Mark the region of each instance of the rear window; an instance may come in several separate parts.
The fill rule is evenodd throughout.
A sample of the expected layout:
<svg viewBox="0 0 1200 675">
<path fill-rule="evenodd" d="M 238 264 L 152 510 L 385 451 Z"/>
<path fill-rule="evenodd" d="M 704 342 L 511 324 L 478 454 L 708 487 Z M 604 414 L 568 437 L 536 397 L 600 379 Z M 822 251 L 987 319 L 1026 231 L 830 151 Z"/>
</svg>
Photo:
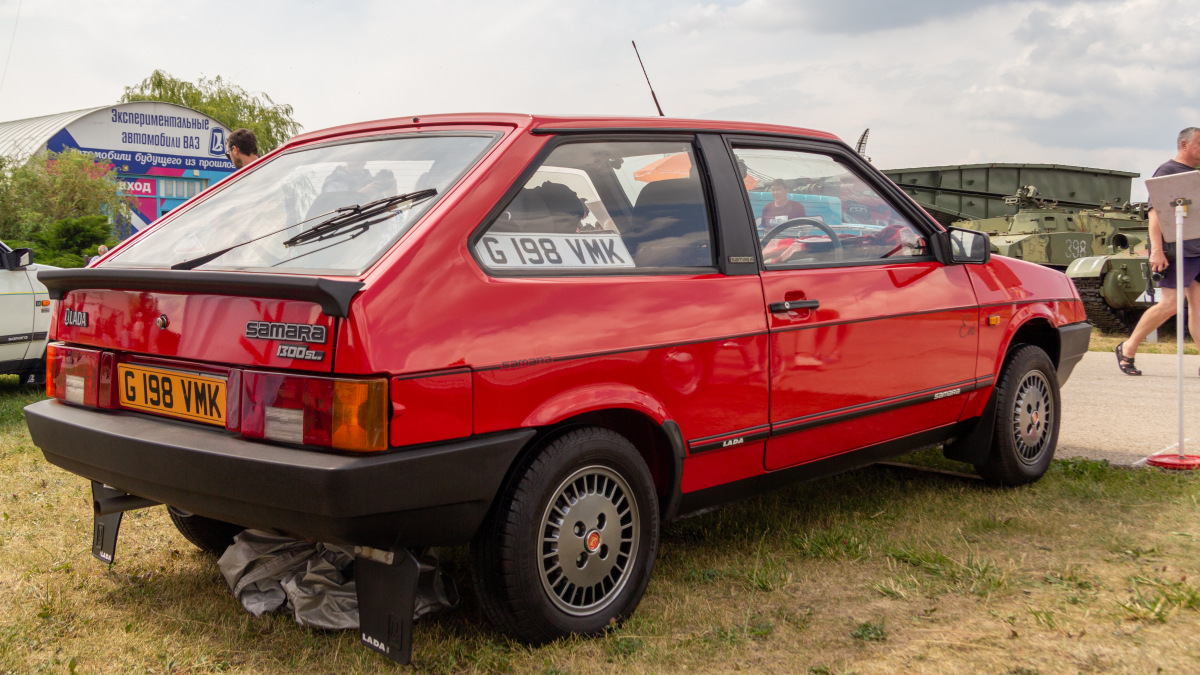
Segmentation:
<svg viewBox="0 0 1200 675">
<path fill-rule="evenodd" d="M 579 141 L 557 146 L 474 244 L 475 256 L 487 270 L 513 274 L 536 273 L 640 273 L 641 269 L 687 272 L 692 268 L 713 266 L 712 234 L 704 188 L 691 143 L 663 141 Z"/>
<path fill-rule="evenodd" d="M 216 270 L 268 270 L 356 276 L 372 264 L 483 156 L 499 135 L 488 133 L 426 133 L 297 149 L 253 167 L 248 175 L 142 237 L 107 262 L 104 267 L 162 268 L 198 259 L 234 246 L 226 253 L 194 268 Z M 321 224 L 340 209 L 430 188 L 436 190 L 436 196 L 404 203 L 364 223 L 299 243 L 285 244 L 288 240 Z"/>
</svg>

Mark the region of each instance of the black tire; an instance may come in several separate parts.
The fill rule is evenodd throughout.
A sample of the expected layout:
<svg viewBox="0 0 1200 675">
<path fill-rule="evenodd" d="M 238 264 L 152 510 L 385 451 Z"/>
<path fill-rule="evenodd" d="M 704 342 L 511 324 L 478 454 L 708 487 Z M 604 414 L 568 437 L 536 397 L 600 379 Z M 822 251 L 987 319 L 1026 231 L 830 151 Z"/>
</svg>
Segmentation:
<svg viewBox="0 0 1200 675">
<path fill-rule="evenodd" d="M 996 387 L 996 415 L 991 448 L 987 461 L 975 466 L 981 476 L 991 484 L 1013 486 L 1035 482 L 1047 471 L 1054 456 L 1061 422 L 1061 404 L 1056 370 L 1049 356 L 1037 346 L 1023 345 L 1013 350 L 1006 360 Z"/>
<path fill-rule="evenodd" d="M 472 544 L 473 578 L 484 614 L 505 634 L 535 646 L 570 634 L 593 635 L 633 613 L 646 587 L 657 551 L 659 528 L 658 504 L 654 484 L 644 460 L 628 440 L 609 429 L 590 427 L 566 432 L 517 468 L 500 495 L 495 509 Z"/>
<path fill-rule="evenodd" d="M 233 542 L 233 538 L 246 528 L 237 525 L 185 512 L 172 506 L 168 506 L 168 512 L 173 523 L 179 532 L 191 543 L 206 553 L 219 557 Z"/>
</svg>

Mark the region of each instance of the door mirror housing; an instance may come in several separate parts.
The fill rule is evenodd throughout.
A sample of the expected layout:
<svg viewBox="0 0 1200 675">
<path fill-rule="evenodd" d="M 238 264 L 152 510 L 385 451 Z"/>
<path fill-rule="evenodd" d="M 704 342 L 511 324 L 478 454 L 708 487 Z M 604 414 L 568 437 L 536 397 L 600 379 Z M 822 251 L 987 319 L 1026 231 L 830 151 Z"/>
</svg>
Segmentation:
<svg viewBox="0 0 1200 675">
<path fill-rule="evenodd" d="M 954 227 L 950 227 L 941 235 L 943 239 L 943 250 L 948 252 L 950 264 L 986 264 L 990 259 L 991 248 L 989 236 L 985 232 Z"/>
<path fill-rule="evenodd" d="M 4 270 L 15 271 L 26 268 L 33 263 L 33 253 L 32 249 L 26 248 L 21 248 L 1 253 Z"/>
</svg>

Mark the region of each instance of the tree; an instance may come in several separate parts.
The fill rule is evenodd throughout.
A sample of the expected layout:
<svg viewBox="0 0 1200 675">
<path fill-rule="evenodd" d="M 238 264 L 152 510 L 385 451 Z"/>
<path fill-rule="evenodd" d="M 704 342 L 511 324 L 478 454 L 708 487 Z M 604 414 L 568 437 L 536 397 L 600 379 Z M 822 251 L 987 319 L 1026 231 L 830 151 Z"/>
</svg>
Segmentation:
<svg viewBox="0 0 1200 675">
<path fill-rule="evenodd" d="M 91 215 L 77 218 L 70 218 L 52 222 L 33 234 L 30 242 L 10 242 L 14 248 L 27 246 L 33 249 L 35 262 L 60 267 L 83 267 L 89 257 L 96 254 L 99 245 L 105 244 L 111 247 L 117 243 L 107 217 L 103 215 Z"/>
<path fill-rule="evenodd" d="M 195 109 L 213 118 L 230 129 L 247 128 L 254 132 L 257 138 L 260 154 L 265 154 L 298 133 L 302 127 L 293 118 L 293 108 L 289 105 L 275 103 L 265 92 L 250 93 L 238 86 L 217 76 L 211 79 L 201 76 L 196 84 L 178 79 L 161 70 L 156 70 L 138 85 L 126 88 L 120 102 L 157 101 L 173 103 Z"/>
<path fill-rule="evenodd" d="M 131 214 L 129 202 L 120 190 L 114 169 L 111 165 L 96 163 L 91 156 L 73 149 L 67 149 L 60 153 L 45 151 L 36 154 L 22 165 L 6 161 L 0 162 L 0 239 L 28 239 L 53 222 L 89 216 L 100 216 L 118 223 L 128 223 Z"/>
</svg>

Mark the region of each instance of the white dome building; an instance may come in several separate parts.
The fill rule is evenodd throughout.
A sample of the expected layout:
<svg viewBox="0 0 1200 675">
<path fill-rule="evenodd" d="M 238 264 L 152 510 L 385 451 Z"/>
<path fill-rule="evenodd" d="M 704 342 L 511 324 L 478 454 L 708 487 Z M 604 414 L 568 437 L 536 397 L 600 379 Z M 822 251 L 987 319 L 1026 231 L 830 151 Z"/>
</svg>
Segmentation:
<svg viewBox="0 0 1200 675">
<path fill-rule="evenodd" d="M 210 117 L 187 107 L 161 102 L 131 102 L 0 123 L 0 155 L 21 161 L 42 150 L 60 152 L 67 148 L 80 150 L 114 166 L 123 189 L 134 199 L 133 231 L 140 229 L 206 188 L 232 173 L 235 169 L 226 156 L 226 139 L 231 131 Z"/>
</svg>

